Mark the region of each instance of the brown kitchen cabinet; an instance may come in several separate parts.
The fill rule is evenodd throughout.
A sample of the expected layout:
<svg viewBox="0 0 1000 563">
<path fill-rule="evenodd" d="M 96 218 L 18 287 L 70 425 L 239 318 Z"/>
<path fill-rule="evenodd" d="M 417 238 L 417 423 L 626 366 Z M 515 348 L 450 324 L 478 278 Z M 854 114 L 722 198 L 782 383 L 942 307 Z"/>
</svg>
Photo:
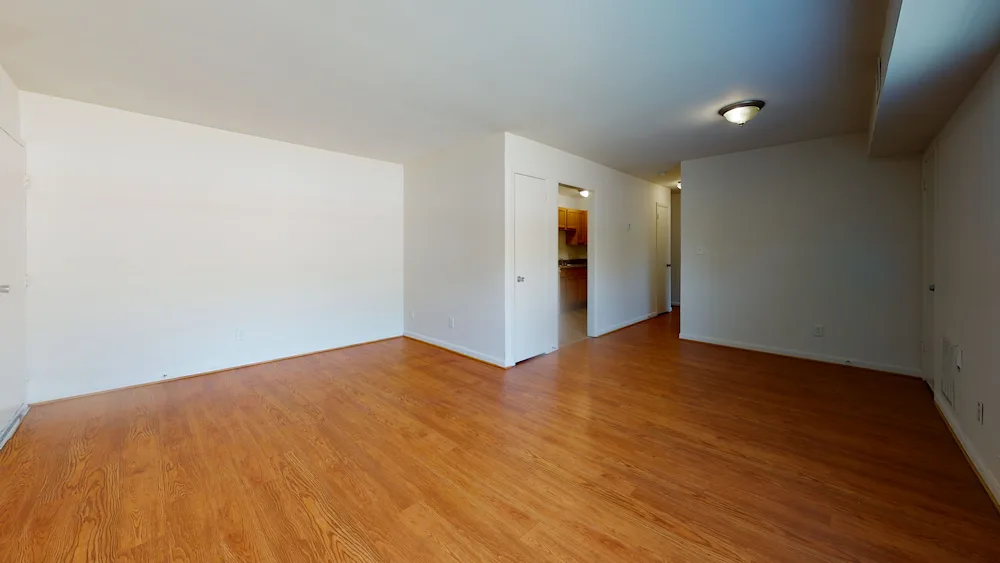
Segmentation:
<svg viewBox="0 0 1000 563">
<path fill-rule="evenodd" d="M 581 210 L 578 214 L 578 224 L 576 230 L 568 235 L 567 244 L 572 245 L 588 245 L 588 212 Z"/>
<path fill-rule="evenodd" d="M 575 209 L 567 209 L 567 215 L 566 230 L 577 230 L 579 227 L 579 221 L 580 211 Z"/>
<path fill-rule="evenodd" d="M 588 240 L 588 211 L 558 207 L 558 230 L 567 232 L 566 243 L 572 245 L 586 245 Z"/>
<path fill-rule="evenodd" d="M 563 310 L 571 310 L 587 307 L 587 267 L 571 267 L 560 269 L 560 305 Z"/>
</svg>

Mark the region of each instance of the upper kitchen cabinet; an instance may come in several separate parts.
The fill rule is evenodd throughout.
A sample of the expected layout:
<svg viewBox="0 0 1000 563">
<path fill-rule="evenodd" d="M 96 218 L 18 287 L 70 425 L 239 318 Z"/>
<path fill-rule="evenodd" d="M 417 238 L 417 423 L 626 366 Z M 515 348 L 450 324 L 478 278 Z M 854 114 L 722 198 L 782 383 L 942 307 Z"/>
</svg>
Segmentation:
<svg viewBox="0 0 1000 563">
<path fill-rule="evenodd" d="M 589 229 L 588 224 L 588 211 L 580 210 L 577 217 L 577 228 L 567 235 L 567 244 L 572 245 L 588 245 L 588 233 Z"/>
<path fill-rule="evenodd" d="M 560 231 L 568 231 L 566 235 L 566 243 L 572 245 L 586 245 L 588 238 L 588 212 L 584 210 L 571 209 L 560 207 L 558 209 L 558 227 Z"/>
<path fill-rule="evenodd" d="M 577 230 L 579 227 L 579 220 L 581 211 L 574 209 L 567 209 L 567 215 L 566 230 Z"/>
</svg>

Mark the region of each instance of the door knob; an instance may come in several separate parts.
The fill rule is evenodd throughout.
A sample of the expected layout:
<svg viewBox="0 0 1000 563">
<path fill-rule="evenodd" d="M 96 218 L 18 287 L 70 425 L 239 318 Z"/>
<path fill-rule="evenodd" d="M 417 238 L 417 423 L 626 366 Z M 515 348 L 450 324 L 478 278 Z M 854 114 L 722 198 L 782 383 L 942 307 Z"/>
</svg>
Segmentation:
<svg viewBox="0 0 1000 563">
<path fill-rule="evenodd" d="M 9 294 L 10 292 L 10 285 L 0 285 L 0 294 Z"/>
</svg>

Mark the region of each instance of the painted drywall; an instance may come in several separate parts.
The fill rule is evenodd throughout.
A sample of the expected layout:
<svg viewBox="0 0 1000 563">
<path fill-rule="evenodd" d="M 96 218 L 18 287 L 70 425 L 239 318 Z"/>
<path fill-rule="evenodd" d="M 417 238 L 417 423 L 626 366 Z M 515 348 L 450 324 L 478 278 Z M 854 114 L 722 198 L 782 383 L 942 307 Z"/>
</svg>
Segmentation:
<svg viewBox="0 0 1000 563">
<path fill-rule="evenodd" d="M 955 408 L 941 398 L 940 388 L 935 391 L 938 401 L 973 461 L 996 497 L 1000 499 L 1000 348 L 996 345 L 1000 329 L 1000 262 L 997 258 L 1000 245 L 1000 163 L 996 156 L 1000 153 L 1000 61 L 998 57 L 936 139 L 927 155 L 935 159 L 933 184 L 936 195 L 934 240 L 934 319 L 935 349 L 940 350 L 942 337 L 946 337 L 962 350 L 962 369 L 955 377 Z M 985 416 L 981 424 L 977 419 L 976 402 L 985 403 Z M 942 381 L 938 372 L 934 381 Z"/>
<path fill-rule="evenodd" d="M 401 165 L 319 150 L 35 94 L 22 93 L 23 135 L 29 144 L 28 169 L 33 184 L 28 197 L 28 337 L 29 401 L 42 401 L 247 364 L 400 335 L 402 331 L 403 202 Z"/>
<path fill-rule="evenodd" d="M 640 177 L 652 178 L 669 162 L 861 129 L 866 124 L 882 17 L 877 0 L 643 0 L 481 0 L 477 1 L 323 0 L 296 1 L 180 0 L 145 2 L 122 0 L 6 0 L 0 3 L 0 56 L 26 89 L 260 136 L 400 162 L 497 131 L 512 130 Z M 755 120 L 753 134 L 734 134 L 714 113 L 720 106 L 753 93 L 769 100 L 768 119 Z"/>
<path fill-rule="evenodd" d="M 921 222 L 920 159 L 869 160 L 865 135 L 835 137 L 683 162 L 682 284 L 684 293 L 681 337 L 840 363 L 844 362 L 912 375 L 920 375 Z M 825 326 L 825 337 L 813 337 L 814 325 Z"/>
<path fill-rule="evenodd" d="M 0 446 L 6 436 L 5 431 L 19 414 L 26 401 L 26 297 L 24 284 L 26 267 L 26 215 L 24 182 L 25 150 L 20 141 L 19 99 L 16 87 L 4 70 L 0 67 L 0 285 L 10 285 L 9 294 L 0 293 Z"/>
<path fill-rule="evenodd" d="M 505 235 L 504 212 L 504 136 L 496 134 L 458 145 L 405 163 L 405 253 L 405 331 L 407 335 L 498 365 L 504 365 L 504 255 Z M 450 327 L 449 319 L 454 319 L 454 328 Z"/>
<path fill-rule="evenodd" d="M 24 145 L 21 135 L 19 91 L 16 85 L 4 69 L 0 66 L 0 129 L 20 145 Z"/>
<path fill-rule="evenodd" d="M 585 198 L 579 195 L 579 190 L 564 186 L 558 186 L 558 206 L 570 209 L 585 210 L 589 210 L 589 198 Z"/>
<path fill-rule="evenodd" d="M 656 290 L 653 266 L 655 259 L 655 218 L 657 201 L 669 206 L 668 189 L 540 143 L 508 133 L 506 137 L 507 244 L 506 249 L 506 278 L 507 314 L 506 357 L 508 365 L 512 363 L 513 281 L 514 277 L 513 174 L 520 173 L 545 179 L 550 190 L 552 238 L 549 242 L 552 267 L 548 284 L 552 289 L 548 308 L 550 347 L 554 351 L 558 345 L 558 268 L 557 215 L 558 187 L 560 183 L 592 191 L 588 203 L 588 287 L 593 298 L 588 301 L 588 333 L 597 336 L 646 319 L 655 314 Z"/>
<path fill-rule="evenodd" d="M 893 0 L 886 15 L 886 35 L 883 41 L 883 84 L 879 101 L 872 116 L 870 155 L 875 156 L 907 155 L 924 151 L 953 114 L 1000 51 L 1000 2 L 976 0 L 950 0 L 945 2 L 930 0 Z M 884 51 L 887 46 L 890 51 L 887 57 Z"/>
</svg>

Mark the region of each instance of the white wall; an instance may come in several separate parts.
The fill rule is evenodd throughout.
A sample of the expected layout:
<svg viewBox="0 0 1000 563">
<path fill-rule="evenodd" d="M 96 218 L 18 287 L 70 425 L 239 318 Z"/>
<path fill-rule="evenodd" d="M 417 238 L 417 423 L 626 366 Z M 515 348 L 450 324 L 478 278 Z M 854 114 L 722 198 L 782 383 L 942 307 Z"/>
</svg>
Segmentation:
<svg viewBox="0 0 1000 563">
<path fill-rule="evenodd" d="M 549 313 L 550 350 L 558 347 L 558 255 L 556 203 L 559 183 L 590 190 L 588 221 L 588 285 L 592 298 L 588 302 L 588 333 L 599 335 L 648 318 L 655 313 L 656 291 L 653 264 L 655 260 L 655 202 L 669 203 L 668 188 L 647 182 L 546 145 L 508 133 L 506 137 L 507 223 L 506 281 L 507 317 L 506 359 L 509 366 L 513 361 L 512 343 L 514 248 L 513 213 L 513 175 L 517 173 L 543 178 L 548 184 L 552 201 L 550 255 L 551 259 Z"/>
<path fill-rule="evenodd" d="M 24 143 L 21 137 L 19 91 L 15 84 L 3 68 L 4 67 L 0 67 L 0 129 L 20 145 L 23 147 Z"/>
<path fill-rule="evenodd" d="M 686 338 L 836 362 L 843 362 L 914 375 L 920 374 L 921 224 L 920 161 L 916 158 L 901 160 L 868 160 L 864 134 L 816 140 L 683 162 L 682 284 L 684 293 L 681 333 Z M 813 337 L 813 325 L 825 325 L 824 338 Z"/>
<path fill-rule="evenodd" d="M 682 244 L 681 195 L 681 191 L 672 191 L 671 196 L 671 266 L 671 300 L 674 305 L 679 305 L 681 300 Z"/>
<path fill-rule="evenodd" d="M 568 187 L 558 186 L 558 206 L 569 209 L 585 210 L 589 210 L 589 198 L 585 198 L 579 195 L 579 191 Z"/>
<path fill-rule="evenodd" d="M 39 95 L 22 94 L 23 134 L 30 145 L 28 170 L 33 182 L 28 198 L 28 337 L 29 399 L 34 402 L 114 388 L 263 361 L 399 335 L 402 331 L 402 166 Z"/>
<path fill-rule="evenodd" d="M 4 432 L 15 419 L 26 400 L 26 298 L 24 284 L 26 261 L 26 217 L 24 180 L 25 151 L 20 141 L 20 133 L 18 93 L 14 83 L 0 67 L 0 285 L 10 285 L 10 294 L 0 294 L 0 446 L 4 438 Z"/>
<path fill-rule="evenodd" d="M 407 335 L 499 365 L 504 365 L 504 256 L 505 246 L 504 201 L 504 138 L 501 133 L 461 144 L 405 163 L 405 330 Z M 455 328 L 449 328 L 449 318 L 455 318 Z"/>
<path fill-rule="evenodd" d="M 969 454 L 996 497 L 1000 499 L 1000 347 L 996 344 L 1000 329 L 1000 219 L 1000 61 L 998 57 L 934 142 L 928 156 L 936 156 L 936 176 L 932 179 L 936 191 L 934 275 L 935 348 L 940 350 L 943 335 L 963 350 L 962 371 L 955 376 L 955 408 L 949 407 L 936 389 L 937 400 Z M 976 418 L 976 402 L 984 402 L 985 416 L 982 425 Z"/>
</svg>

